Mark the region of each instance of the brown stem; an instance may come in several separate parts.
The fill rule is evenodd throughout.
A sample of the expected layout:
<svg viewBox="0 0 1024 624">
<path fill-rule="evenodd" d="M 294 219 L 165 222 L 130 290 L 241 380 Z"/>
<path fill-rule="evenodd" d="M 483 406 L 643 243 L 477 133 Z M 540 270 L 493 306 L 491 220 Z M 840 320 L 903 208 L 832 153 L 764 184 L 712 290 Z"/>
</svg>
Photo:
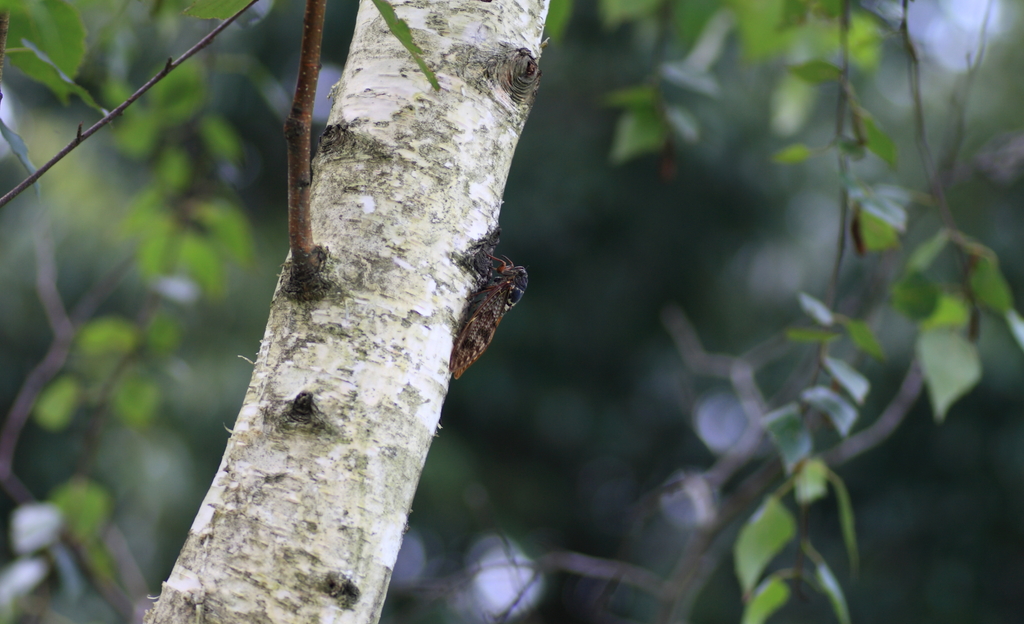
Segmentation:
<svg viewBox="0 0 1024 624">
<path fill-rule="evenodd" d="M 896 395 L 875 422 L 867 428 L 848 438 L 821 456 L 829 466 L 837 466 L 862 453 L 875 447 L 889 437 L 901 423 L 920 394 L 923 386 L 923 378 L 919 364 L 915 360 L 911 365 Z"/>
<path fill-rule="evenodd" d="M 2 82 L 3 67 L 5 58 L 6 46 L 9 24 L 9 11 L 2 11 L 0 14 L 0 82 Z M 0 99 L 2 99 L 2 94 L 0 94 Z"/>
<path fill-rule="evenodd" d="M 230 17 L 225 20 L 178 58 L 174 60 L 169 59 L 165 67 L 122 103 L 86 130 L 82 131 L 80 126 L 75 138 L 53 157 L 0 199 L 0 208 L 8 203 L 19 194 L 34 183 L 54 165 L 62 159 L 86 139 L 120 115 L 127 108 L 174 69 L 213 41 L 217 35 L 225 29 L 245 11 L 258 0 L 252 0 L 246 6 Z"/>
<path fill-rule="evenodd" d="M 307 0 L 303 24 L 300 60 L 295 95 L 290 113 L 284 125 L 284 130 L 287 146 L 289 237 L 292 262 L 314 270 L 319 265 L 320 255 L 315 253 L 309 213 L 309 195 L 311 179 L 310 157 L 312 116 L 320 67 L 320 55 L 326 0 Z"/>
<path fill-rule="evenodd" d="M 130 258 L 116 267 L 102 280 L 83 296 L 70 314 L 71 330 L 67 332 L 64 324 L 50 324 L 55 336 L 46 354 L 24 380 L 7 414 L 0 432 L 0 485 L 12 499 L 20 504 L 33 500 L 31 493 L 13 474 L 13 460 L 20 434 L 42 389 L 53 379 L 63 366 L 70 351 L 74 337 L 80 325 L 91 316 L 103 301 L 109 296 L 134 262 Z M 37 240 L 37 290 L 50 319 L 59 317 L 52 299 L 52 294 L 43 294 L 51 287 L 43 282 L 47 279 L 56 279 L 52 257 L 52 248 L 44 247 L 51 240 L 45 237 Z"/>
<path fill-rule="evenodd" d="M 920 70 L 920 63 L 915 46 L 909 34 L 908 19 L 908 0 L 903 0 L 903 15 L 899 30 L 908 58 L 909 79 L 914 113 L 914 121 L 917 143 L 929 188 L 938 206 L 940 216 L 952 239 L 956 244 L 956 256 L 963 274 L 964 289 L 970 298 L 972 291 L 969 285 L 969 269 L 966 255 L 960 245 L 965 241 L 956 224 L 945 195 L 945 190 L 938 174 L 927 136 L 921 89 Z"/>
</svg>

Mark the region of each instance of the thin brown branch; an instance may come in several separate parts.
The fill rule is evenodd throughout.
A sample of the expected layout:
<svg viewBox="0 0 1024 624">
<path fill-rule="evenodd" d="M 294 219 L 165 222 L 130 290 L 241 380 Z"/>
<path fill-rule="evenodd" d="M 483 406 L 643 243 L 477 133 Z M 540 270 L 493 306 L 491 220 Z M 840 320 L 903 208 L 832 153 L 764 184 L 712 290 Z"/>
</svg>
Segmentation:
<svg viewBox="0 0 1024 624">
<path fill-rule="evenodd" d="M 763 495 L 782 473 L 781 463 L 774 458 L 742 481 L 738 487 L 722 501 L 714 520 L 708 525 L 697 530 L 691 535 L 684 552 L 667 582 L 671 600 L 666 600 L 656 622 L 663 623 L 685 620 L 685 614 L 701 581 L 717 567 L 721 557 L 710 556 L 709 551 L 720 534 L 738 517 Z M 881 444 L 898 428 L 920 394 L 924 384 L 919 365 L 915 360 L 911 365 L 899 389 L 877 420 L 870 426 L 823 454 L 822 458 L 831 466 L 837 466 Z"/>
<path fill-rule="evenodd" d="M 667 593 L 655 622 L 659 624 L 682 621 L 686 619 L 684 611 L 691 604 L 694 591 L 718 564 L 721 556 L 709 557 L 709 552 L 717 537 L 724 530 L 757 499 L 761 497 L 782 473 L 782 466 L 778 459 L 773 459 L 761 465 L 754 473 L 746 477 L 732 493 L 722 501 L 714 520 L 709 524 L 694 531 L 691 535 L 683 553 L 666 583 Z"/>
<path fill-rule="evenodd" d="M 86 546 L 70 536 L 65 536 L 63 541 L 71 550 L 79 567 L 84 573 L 90 583 L 107 603 L 117 612 L 124 621 L 135 622 L 135 609 L 132 601 L 123 590 L 107 577 L 105 573 L 101 572 Z"/>
<path fill-rule="evenodd" d="M 123 354 L 100 389 L 82 441 L 82 452 L 77 465 L 75 474 L 79 476 L 88 476 L 91 472 L 99 451 L 101 434 L 111 409 L 114 395 L 123 376 L 128 372 L 139 357 L 138 349 Z M 151 291 L 147 296 L 137 316 L 135 324 L 140 334 L 144 334 L 158 311 L 162 300 L 160 295 Z"/>
<path fill-rule="evenodd" d="M 315 253 L 309 213 L 309 195 L 311 180 L 310 154 L 311 148 L 311 125 L 320 65 L 320 55 L 326 0 L 307 0 L 304 17 L 299 68 L 292 108 L 283 128 L 287 144 L 289 237 L 292 262 L 314 269 L 319 263 L 319 255 Z"/>
<path fill-rule="evenodd" d="M 967 69 L 962 88 L 959 93 L 954 93 L 952 104 L 953 127 L 952 134 L 947 146 L 946 152 L 939 165 L 939 174 L 944 185 L 950 185 L 958 156 L 963 143 L 966 129 L 966 112 L 967 104 L 975 78 L 986 54 L 988 25 L 992 10 L 993 0 L 988 0 L 984 14 L 977 49 L 973 56 L 968 55 Z"/>
<path fill-rule="evenodd" d="M 224 21 L 175 60 L 168 59 L 166 66 L 117 107 L 87 129 L 82 131 L 80 126 L 75 138 L 70 142 L 59 152 L 0 199 L 0 207 L 4 206 L 15 197 L 37 181 L 45 173 L 80 144 L 114 119 L 122 114 L 127 108 L 172 71 L 199 51 L 207 46 L 245 11 L 258 0 L 252 0 L 246 6 Z"/>
<path fill-rule="evenodd" d="M 879 445 L 889 437 L 902 422 L 922 391 L 923 385 L 923 378 L 919 363 L 915 359 L 911 364 L 897 393 L 883 412 L 870 426 L 840 443 L 822 456 L 829 465 L 836 466 Z"/>
<path fill-rule="evenodd" d="M 768 408 L 755 379 L 755 374 L 758 368 L 776 359 L 785 350 L 786 345 L 773 340 L 756 347 L 743 356 L 735 357 L 709 353 L 705 351 L 695 330 L 681 308 L 671 305 L 662 310 L 662 322 L 673 339 L 682 358 L 689 369 L 698 374 L 729 379 L 749 423 L 738 440 L 704 475 L 712 487 L 720 488 L 751 459 L 760 443 L 763 433 L 761 419 Z M 670 490 L 657 490 L 662 494 Z"/>
<path fill-rule="evenodd" d="M 647 569 L 621 561 L 594 557 L 574 552 L 556 551 L 544 555 L 535 562 L 537 569 L 544 572 L 561 571 L 588 578 L 611 580 L 637 588 L 655 597 L 663 596 L 666 588 L 661 578 Z"/>
<path fill-rule="evenodd" d="M 733 357 L 709 353 L 705 351 L 698 336 L 691 323 L 681 308 L 675 305 L 668 305 L 662 310 L 661 319 L 663 324 L 675 343 L 678 351 L 686 366 L 695 373 L 714 377 L 729 378 L 733 365 Z"/>
<path fill-rule="evenodd" d="M 902 0 L 903 14 L 899 30 L 908 58 L 909 79 L 914 113 L 914 120 L 916 139 L 929 188 L 939 208 L 939 214 L 953 241 L 957 243 L 957 256 L 966 283 L 968 266 L 964 252 L 960 245 L 964 244 L 964 238 L 957 227 L 945 195 L 945 190 L 939 178 L 927 135 L 920 75 L 920 62 L 917 51 L 909 32 L 908 21 L 908 0 Z M 971 293 L 970 288 L 965 288 L 966 293 Z"/>
<path fill-rule="evenodd" d="M 120 580 L 132 602 L 136 605 L 136 611 L 142 603 L 147 609 L 152 601 L 147 599 L 148 587 L 146 580 L 138 564 L 124 535 L 115 524 L 111 523 L 101 532 L 101 539 L 108 552 L 115 561 Z"/>
<path fill-rule="evenodd" d="M 0 432 L 0 485 L 12 499 L 20 504 L 33 500 L 31 493 L 13 474 L 13 458 L 21 432 L 41 391 L 56 375 L 64 365 L 79 325 L 89 318 L 100 304 L 110 295 L 132 264 L 130 258 L 116 267 L 87 293 L 72 310 L 70 317 L 73 328 L 70 333 L 58 333 L 55 327 L 55 336 L 42 360 L 32 370 L 23 382 L 7 414 Z M 37 262 L 41 264 L 37 278 L 37 290 L 43 290 L 38 285 L 43 275 L 50 271 L 45 265 L 50 263 L 37 245 Z"/>
<path fill-rule="evenodd" d="M 841 139 L 845 128 L 845 114 L 851 89 L 849 82 L 849 50 L 850 4 L 849 0 L 843 0 L 841 10 L 839 24 L 839 33 L 841 60 L 835 134 L 837 141 Z M 849 198 L 845 183 L 841 186 L 839 206 L 840 221 L 838 230 L 836 253 L 830 278 L 823 303 L 830 309 L 834 306 L 838 289 L 839 277 L 845 250 L 846 234 Z M 848 156 L 841 148 L 837 150 L 840 172 L 844 178 L 849 167 Z"/>
<path fill-rule="evenodd" d="M 3 69 L 6 50 L 6 46 L 9 24 L 10 12 L 6 10 L 1 12 L 0 13 L 0 82 L 2 82 Z M 2 94 L 0 94 L 0 99 L 2 99 Z"/>
</svg>

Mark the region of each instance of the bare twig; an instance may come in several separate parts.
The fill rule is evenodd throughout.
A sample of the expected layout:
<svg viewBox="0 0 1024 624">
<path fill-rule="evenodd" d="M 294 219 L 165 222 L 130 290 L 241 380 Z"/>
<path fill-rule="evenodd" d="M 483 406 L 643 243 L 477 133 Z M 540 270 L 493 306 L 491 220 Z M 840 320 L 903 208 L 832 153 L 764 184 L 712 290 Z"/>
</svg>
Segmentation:
<svg viewBox="0 0 1024 624">
<path fill-rule="evenodd" d="M 617 560 L 599 558 L 573 552 L 558 551 L 544 554 L 535 563 L 538 570 L 546 572 L 561 571 L 589 578 L 611 580 L 637 588 L 657 598 L 661 598 L 667 590 L 662 579 L 648 569 Z"/>
<path fill-rule="evenodd" d="M 747 418 L 747 426 L 737 442 L 703 474 L 713 488 L 720 488 L 740 469 L 747 464 L 759 446 L 763 433 L 761 421 L 768 408 L 755 379 L 756 370 L 777 358 L 787 348 L 785 344 L 772 340 L 754 348 L 744 356 L 736 357 L 709 353 L 705 351 L 692 325 L 680 307 L 672 305 L 662 310 L 662 322 L 672 337 L 684 362 L 695 373 L 729 380 Z M 665 494 L 664 490 L 658 489 L 658 495 Z"/>
<path fill-rule="evenodd" d="M 782 473 L 782 467 L 778 459 L 771 459 L 742 481 L 733 493 L 723 500 L 713 521 L 707 525 L 696 530 L 691 535 L 683 553 L 666 583 L 667 593 L 655 622 L 659 624 L 666 624 L 686 620 L 684 611 L 692 601 L 692 593 L 719 563 L 720 556 L 709 557 L 709 552 L 718 535 L 769 488 Z"/>
<path fill-rule="evenodd" d="M 734 357 L 716 354 L 711 354 L 705 351 L 697 334 L 689 320 L 681 308 L 674 305 L 669 305 L 662 310 L 661 321 L 675 342 L 678 351 L 687 367 L 697 374 L 724 378 L 728 378 L 732 369 Z"/>
<path fill-rule="evenodd" d="M 73 140 L 67 144 L 64 148 L 0 199 L 0 208 L 8 203 L 19 194 L 34 183 L 54 165 L 62 159 L 81 143 L 121 114 L 126 109 L 173 70 L 199 51 L 207 46 L 245 11 L 258 0 L 252 0 L 246 6 L 224 21 L 175 60 L 168 59 L 167 65 L 118 106 L 86 130 L 82 130 L 80 124 L 78 132 Z"/>
<path fill-rule="evenodd" d="M 87 547 L 70 536 L 66 536 L 63 540 L 70 548 L 80 568 L 84 572 L 86 577 L 100 595 L 120 616 L 124 620 L 128 622 L 134 622 L 135 609 L 132 600 L 112 581 L 103 573 L 98 570 L 96 564 Z"/>
<path fill-rule="evenodd" d="M 300 271 L 313 272 L 319 267 L 321 255 L 315 252 L 309 213 L 309 198 L 311 179 L 310 161 L 312 116 L 320 67 L 320 55 L 326 0 L 307 0 L 304 17 L 299 68 L 294 99 L 290 113 L 284 125 L 284 130 L 287 146 L 289 237 L 292 263 Z"/>
<path fill-rule="evenodd" d="M 0 81 L 2 81 L 3 68 L 5 57 L 6 47 L 6 43 L 9 25 L 9 18 L 10 14 L 8 10 L 0 12 Z M 2 99 L 2 94 L 0 94 L 0 99 Z"/>
<path fill-rule="evenodd" d="M 963 86 L 959 93 L 954 92 L 952 104 L 953 127 L 952 135 L 946 148 L 946 152 L 939 165 L 939 174 L 944 185 L 950 185 L 956 162 L 965 135 L 967 102 L 971 92 L 972 86 L 986 53 L 988 24 L 991 14 L 993 2 L 988 0 L 984 14 L 977 49 L 973 56 L 968 55 L 967 71 L 963 82 Z"/>
<path fill-rule="evenodd" d="M 100 532 L 103 543 L 107 550 L 116 562 L 116 567 L 122 583 L 135 606 L 136 612 L 141 608 L 145 610 L 152 602 L 147 599 L 148 585 L 124 535 L 116 525 L 111 522 Z"/>
<path fill-rule="evenodd" d="M 908 59 L 909 80 L 914 112 L 914 121 L 918 147 L 930 190 L 939 208 L 939 214 L 953 241 L 957 243 L 957 257 L 966 283 L 968 266 L 965 254 L 960 246 L 965 242 L 954 220 L 945 195 L 945 190 L 939 178 L 927 136 L 923 103 L 923 97 L 921 93 L 920 64 L 916 48 L 909 33 L 908 20 L 908 0 L 902 0 L 903 15 L 899 28 Z M 970 287 L 965 289 L 970 297 Z"/>
<path fill-rule="evenodd" d="M 839 32 L 841 59 L 835 133 L 837 140 L 841 139 L 845 129 L 845 113 L 850 93 L 849 74 L 849 46 L 848 39 L 850 23 L 850 0 L 843 0 L 839 24 Z M 840 221 L 838 229 L 835 258 L 824 300 L 825 305 L 830 309 L 834 306 L 838 289 L 839 277 L 845 250 L 849 197 L 845 181 L 840 188 L 839 211 Z M 840 173 L 845 177 L 849 167 L 849 158 L 842 149 L 837 149 Z M 826 349 L 827 345 L 823 344 L 821 349 Z"/>
<path fill-rule="evenodd" d="M 66 331 L 63 321 L 53 325 L 54 337 L 44 357 L 32 370 L 23 382 L 8 412 L 0 433 L 0 485 L 11 498 L 20 504 L 33 500 L 32 493 L 13 475 L 13 458 L 21 432 L 41 391 L 56 375 L 64 365 L 79 325 L 89 318 L 100 304 L 109 296 L 131 265 L 131 259 L 117 266 L 88 292 L 73 309 L 68 318 L 72 328 Z M 41 300 L 48 299 L 49 303 L 44 302 L 48 318 L 60 318 L 63 314 L 63 307 L 55 288 L 55 265 L 52 255 L 52 241 L 47 237 L 37 240 L 36 251 L 38 265 L 37 288 Z"/>
<path fill-rule="evenodd" d="M 822 456 L 829 465 L 836 466 L 877 446 L 889 437 L 901 423 L 919 396 L 923 386 L 923 379 L 920 366 L 915 359 L 911 364 L 897 393 L 886 408 L 874 423 L 865 429 L 843 441 Z"/>
</svg>

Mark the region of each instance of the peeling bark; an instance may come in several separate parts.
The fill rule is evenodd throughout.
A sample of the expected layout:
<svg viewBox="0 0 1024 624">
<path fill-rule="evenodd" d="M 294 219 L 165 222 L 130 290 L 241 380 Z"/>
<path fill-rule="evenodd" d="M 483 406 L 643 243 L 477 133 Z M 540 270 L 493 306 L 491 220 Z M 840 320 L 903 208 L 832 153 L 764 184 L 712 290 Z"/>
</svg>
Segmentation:
<svg viewBox="0 0 1024 624">
<path fill-rule="evenodd" d="M 502 195 L 512 155 L 534 98 L 546 0 L 447 1 L 417 0 L 395 5 L 443 88 L 434 92 L 409 55 L 389 31 L 370 0 L 361 0 L 355 34 L 343 77 L 333 90 L 334 106 L 312 164 L 311 215 L 314 237 L 324 250 L 324 299 L 302 302 L 286 297 L 279 282 L 253 377 L 220 466 L 161 596 L 146 618 L 147 623 L 377 622 L 406 525 L 409 509 L 449 382 L 448 361 L 455 333 L 478 279 L 476 260 L 480 248 L 493 248 Z"/>
</svg>

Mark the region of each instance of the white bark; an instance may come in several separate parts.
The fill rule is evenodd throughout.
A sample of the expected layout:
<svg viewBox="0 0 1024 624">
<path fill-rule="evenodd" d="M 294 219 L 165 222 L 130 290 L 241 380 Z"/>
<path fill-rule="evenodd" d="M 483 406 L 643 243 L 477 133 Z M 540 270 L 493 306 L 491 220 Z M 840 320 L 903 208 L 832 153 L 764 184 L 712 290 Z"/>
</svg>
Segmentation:
<svg viewBox="0 0 1024 624">
<path fill-rule="evenodd" d="M 325 134 L 315 158 L 311 205 L 315 241 L 328 249 L 327 275 L 334 285 L 322 302 L 298 303 L 283 296 L 279 284 L 252 380 L 219 469 L 160 598 L 145 620 L 151 624 L 171 622 L 375 622 L 379 615 L 412 500 L 450 378 L 447 365 L 455 332 L 477 277 L 467 263 L 470 247 L 495 229 L 508 168 L 533 97 L 514 92 L 519 79 L 505 65 L 523 47 L 538 57 L 547 0 L 413 0 L 394 6 L 442 84 L 435 93 L 410 56 L 390 32 L 370 0 L 361 0 L 354 39 Z"/>
</svg>

